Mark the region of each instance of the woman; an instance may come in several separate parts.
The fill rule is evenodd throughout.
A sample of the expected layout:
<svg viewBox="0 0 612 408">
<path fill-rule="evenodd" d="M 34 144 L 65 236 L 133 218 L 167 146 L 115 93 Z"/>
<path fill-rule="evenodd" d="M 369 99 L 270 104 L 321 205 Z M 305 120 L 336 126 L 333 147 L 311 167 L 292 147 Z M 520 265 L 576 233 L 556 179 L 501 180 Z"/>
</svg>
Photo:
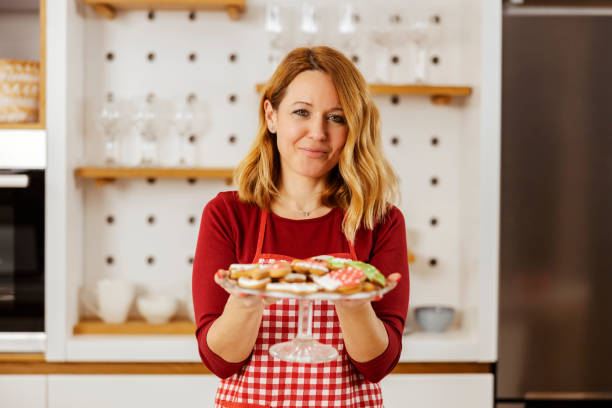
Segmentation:
<svg viewBox="0 0 612 408">
<path fill-rule="evenodd" d="M 193 289 L 199 351 L 202 359 L 212 372 L 222 378 L 215 400 L 217 407 L 335 406 L 350 407 L 382 407 L 382 398 L 378 382 L 396 366 L 401 350 L 401 335 L 408 306 L 409 286 L 405 228 L 402 213 L 392 204 L 397 194 L 397 179 L 382 153 L 378 112 L 370 97 L 365 81 L 353 64 L 340 53 L 328 47 L 297 48 L 285 57 L 265 87 L 261 100 L 259 129 L 252 149 L 236 169 L 235 176 L 238 192 L 222 192 L 204 208 L 194 264 Z M 303 259 L 324 253 L 369 262 L 389 278 L 399 281 L 397 287 L 379 301 L 315 301 L 313 308 L 313 338 L 337 348 L 341 356 L 335 361 L 323 364 L 288 363 L 274 359 L 268 352 L 270 345 L 292 339 L 297 329 L 297 301 L 288 298 L 275 303 L 257 297 L 229 295 L 212 281 L 215 273 L 233 263 L 267 262 L 271 259 Z"/>
</svg>

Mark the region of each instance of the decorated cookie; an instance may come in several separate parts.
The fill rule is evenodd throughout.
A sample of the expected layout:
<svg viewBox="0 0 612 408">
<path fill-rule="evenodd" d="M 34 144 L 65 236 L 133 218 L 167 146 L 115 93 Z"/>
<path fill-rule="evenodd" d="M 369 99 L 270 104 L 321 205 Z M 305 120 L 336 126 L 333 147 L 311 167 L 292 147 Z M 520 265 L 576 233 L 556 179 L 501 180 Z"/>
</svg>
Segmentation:
<svg viewBox="0 0 612 408">
<path fill-rule="evenodd" d="M 266 291 L 274 291 L 289 292 L 299 294 L 315 293 L 319 291 L 321 287 L 315 283 L 291 283 L 281 282 L 275 283 L 274 282 L 266 284 Z"/>
<path fill-rule="evenodd" d="M 366 276 L 367 280 L 376 283 L 382 287 L 384 287 L 386 283 L 385 276 L 374 266 L 364 262 L 358 261 L 349 261 L 348 264 L 357 268 L 363 270 Z"/>
<path fill-rule="evenodd" d="M 303 260 L 299 260 L 295 259 L 291 264 L 291 268 L 296 272 L 300 272 L 309 273 L 313 275 L 322 275 L 330 271 L 329 270 L 325 262 L 321 261 Z"/>
<path fill-rule="evenodd" d="M 282 278 L 282 281 L 290 283 L 302 282 L 306 282 L 308 277 L 304 274 L 298 273 L 291 273 L 286 275 Z"/>
<path fill-rule="evenodd" d="M 237 279 L 241 277 L 251 277 L 251 273 L 259 269 L 261 267 L 257 264 L 231 264 L 229 269 L 231 278 L 233 279 Z"/>
<path fill-rule="evenodd" d="M 265 266 L 269 272 L 269 276 L 272 278 L 282 278 L 291 273 L 291 265 L 287 262 L 276 262 L 276 263 Z"/>
<path fill-rule="evenodd" d="M 268 277 L 261 279 L 255 279 L 244 277 L 240 277 L 238 280 L 238 285 L 244 288 L 249 289 L 261 289 L 265 287 L 272 280 Z"/>
<path fill-rule="evenodd" d="M 354 289 L 360 290 L 361 284 L 365 279 L 365 273 L 360 269 L 350 266 L 345 267 L 345 268 L 332 271 L 327 275 L 331 279 L 339 281 L 340 285 L 337 290 L 344 293 L 348 292 L 353 293 Z"/>
<path fill-rule="evenodd" d="M 334 270 L 343 268 L 352 260 L 344 258 L 339 258 L 328 255 L 321 255 L 314 257 L 310 258 L 310 260 L 321 261 L 325 263 L 329 270 Z"/>
</svg>

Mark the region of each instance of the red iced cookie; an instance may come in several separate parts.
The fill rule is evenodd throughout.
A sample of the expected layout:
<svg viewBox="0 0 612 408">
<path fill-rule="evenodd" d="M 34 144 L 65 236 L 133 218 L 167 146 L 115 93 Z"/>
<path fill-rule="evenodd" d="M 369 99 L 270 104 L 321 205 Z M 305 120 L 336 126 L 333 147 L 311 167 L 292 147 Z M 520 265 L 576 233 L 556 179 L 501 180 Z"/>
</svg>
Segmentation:
<svg viewBox="0 0 612 408">
<path fill-rule="evenodd" d="M 360 285 L 365 278 L 365 273 L 360 269 L 350 266 L 330 272 L 327 276 L 340 282 L 342 287 L 351 287 Z"/>
</svg>

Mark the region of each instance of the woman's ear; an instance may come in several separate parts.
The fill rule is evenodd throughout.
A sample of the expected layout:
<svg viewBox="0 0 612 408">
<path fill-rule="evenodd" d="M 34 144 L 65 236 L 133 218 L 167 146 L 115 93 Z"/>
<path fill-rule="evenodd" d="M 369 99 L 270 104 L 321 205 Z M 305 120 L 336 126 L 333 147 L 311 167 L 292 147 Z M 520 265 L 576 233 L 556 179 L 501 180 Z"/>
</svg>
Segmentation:
<svg viewBox="0 0 612 408">
<path fill-rule="evenodd" d="M 277 130 L 277 112 L 273 107 L 270 101 L 266 99 L 264 102 L 264 106 L 265 118 L 268 129 L 270 133 L 275 134 Z"/>
</svg>

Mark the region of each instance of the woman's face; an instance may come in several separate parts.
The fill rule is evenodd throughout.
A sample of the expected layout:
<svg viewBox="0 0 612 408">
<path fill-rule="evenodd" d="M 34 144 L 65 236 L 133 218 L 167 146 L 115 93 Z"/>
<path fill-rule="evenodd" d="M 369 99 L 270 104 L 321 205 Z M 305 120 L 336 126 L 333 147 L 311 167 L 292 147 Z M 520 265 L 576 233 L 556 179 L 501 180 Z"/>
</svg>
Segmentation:
<svg viewBox="0 0 612 408">
<path fill-rule="evenodd" d="M 346 141 L 348 130 L 344 113 L 341 107 L 337 92 L 330 76 L 324 72 L 311 70 L 298 74 L 287 88 L 285 95 L 277 110 L 274 110 L 270 102 L 266 100 L 264 106 L 268 129 L 277 135 L 277 147 L 280 154 L 282 171 L 295 173 L 306 177 L 319 178 L 324 176 L 338 163 L 341 151 Z"/>
</svg>

